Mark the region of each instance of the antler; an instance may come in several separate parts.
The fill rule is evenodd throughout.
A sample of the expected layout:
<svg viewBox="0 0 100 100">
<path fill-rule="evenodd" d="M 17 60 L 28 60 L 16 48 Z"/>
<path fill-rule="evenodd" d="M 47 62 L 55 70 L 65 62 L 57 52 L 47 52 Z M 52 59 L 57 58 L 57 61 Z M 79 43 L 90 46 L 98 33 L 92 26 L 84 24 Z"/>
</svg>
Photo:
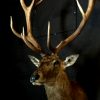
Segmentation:
<svg viewBox="0 0 100 100">
<path fill-rule="evenodd" d="M 82 19 L 78 27 L 75 31 L 75 32 L 71 34 L 73 35 L 71 35 L 67 38 L 59 43 L 54 50 L 55 53 L 59 53 L 61 49 L 62 49 L 69 43 L 79 35 L 86 23 L 89 18 L 90 15 L 93 9 L 95 2 L 95 0 L 88 0 L 88 6 L 86 12 L 83 11 L 82 7 L 79 2 L 80 1 L 76 0 L 77 5 L 81 13 L 83 18 Z"/>
<path fill-rule="evenodd" d="M 21 34 L 20 34 L 17 32 L 15 30 L 13 26 L 13 21 L 11 16 L 10 25 L 12 31 L 17 37 L 22 39 L 28 47 L 37 52 L 42 52 L 42 50 L 40 46 L 35 38 L 32 34 L 31 23 L 30 17 L 31 15 L 31 11 L 34 4 L 35 6 L 41 3 L 43 1 L 41 0 L 35 3 L 35 0 L 32 0 L 31 4 L 29 4 L 31 5 L 27 7 L 25 4 L 24 0 L 20 0 L 21 5 L 24 11 L 26 20 L 27 30 L 27 35 L 25 35 L 24 27 L 23 26 L 23 30 Z"/>
<path fill-rule="evenodd" d="M 42 0 L 39 1 L 35 3 L 35 0 L 32 0 L 31 4 L 29 4 L 31 5 L 27 7 L 25 4 L 24 0 L 20 0 L 21 5 L 24 11 L 26 20 L 27 31 L 27 35 L 25 35 L 24 27 L 23 26 L 23 30 L 21 34 L 20 34 L 15 30 L 13 26 L 13 21 L 11 16 L 10 25 L 12 31 L 15 35 L 23 40 L 28 47 L 37 52 L 44 52 L 33 35 L 32 36 L 31 22 L 30 18 L 31 14 L 31 11 L 34 4 L 35 6 L 41 3 Z M 55 53 L 59 53 L 60 51 L 61 50 L 69 43 L 78 36 L 84 27 L 89 18 L 94 6 L 96 0 L 88 0 L 88 6 L 86 12 L 84 12 L 84 11 L 78 0 L 76 0 L 77 5 L 82 15 L 82 19 L 78 27 L 75 31 L 76 32 L 71 33 L 73 34 L 71 35 L 67 38 L 59 43 L 56 47 L 57 48 L 53 48 L 51 47 L 50 32 L 50 22 L 48 22 L 48 30 L 47 43 L 47 47 L 52 51 Z"/>
</svg>

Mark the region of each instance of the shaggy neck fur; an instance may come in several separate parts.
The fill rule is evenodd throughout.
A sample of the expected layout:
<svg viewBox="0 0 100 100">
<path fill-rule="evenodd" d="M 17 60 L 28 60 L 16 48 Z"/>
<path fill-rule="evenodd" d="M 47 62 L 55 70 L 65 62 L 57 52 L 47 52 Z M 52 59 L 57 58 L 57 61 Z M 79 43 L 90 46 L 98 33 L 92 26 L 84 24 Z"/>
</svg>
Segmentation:
<svg viewBox="0 0 100 100">
<path fill-rule="evenodd" d="M 46 84 L 45 83 L 45 88 L 48 100 L 72 100 L 70 94 L 71 93 L 70 88 L 70 84 L 65 72 L 60 72 L 56 79 L 56 81 L 52 84 L 54 85 Z"/>
</svg>

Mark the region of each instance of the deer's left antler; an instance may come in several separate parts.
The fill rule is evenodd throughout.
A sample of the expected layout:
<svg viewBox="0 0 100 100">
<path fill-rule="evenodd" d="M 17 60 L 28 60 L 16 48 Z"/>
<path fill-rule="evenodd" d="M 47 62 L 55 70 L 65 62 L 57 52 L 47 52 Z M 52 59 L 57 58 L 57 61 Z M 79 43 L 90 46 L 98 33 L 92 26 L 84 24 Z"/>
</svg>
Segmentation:
<svg viewBox="0 0 100 100">
<path fill-rule="evenodd" d="M 82 19 L 78 27 L 75 31 L 76 32 L 71 33 L 73 34 L 71 35 L 67 38 L 59 43 L 54 50 L 55 53 L 59 53 L 60 51 L 61 50 L 69 43 L 77 37 L 80 33 L 84 27 L 89 18 L 92 11 L 94 7 L 95 1 L 97 0 L 88 0 L 88 6 L 86 12 L 84 12 L 84 9 L 83 11 L 81 4 L 80 6 L 79 0 L 76 0 L 77 5 L 82 15 Z"/>
</svg>

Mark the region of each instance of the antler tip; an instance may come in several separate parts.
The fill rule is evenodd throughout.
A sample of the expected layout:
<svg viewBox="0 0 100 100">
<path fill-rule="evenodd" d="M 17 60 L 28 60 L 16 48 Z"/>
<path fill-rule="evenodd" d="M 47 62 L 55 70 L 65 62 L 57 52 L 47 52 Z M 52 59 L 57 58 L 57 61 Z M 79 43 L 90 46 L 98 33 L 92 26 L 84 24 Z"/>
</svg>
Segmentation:
<svg viewBox="0 0 100 100">
<path fill-rule="evenodd" d="M 13 22 L 12 17 L 11 15 L 10 18 L 10 26 L 12 30 L 12 28 Z"/>
</svg>

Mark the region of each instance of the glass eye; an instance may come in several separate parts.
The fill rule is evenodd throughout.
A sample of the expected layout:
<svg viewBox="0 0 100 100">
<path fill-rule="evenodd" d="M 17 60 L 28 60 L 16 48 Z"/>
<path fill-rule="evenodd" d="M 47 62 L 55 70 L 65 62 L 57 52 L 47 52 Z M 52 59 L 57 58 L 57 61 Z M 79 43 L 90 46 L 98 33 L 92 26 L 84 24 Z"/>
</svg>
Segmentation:
<svg viewBox="0 0 100 100">
<path fill-rule="evenodd" d="M 54 62 L 54 66 L 55 66 L 59 65 L 59 61 L 58 60 Z"/>
</svg>

